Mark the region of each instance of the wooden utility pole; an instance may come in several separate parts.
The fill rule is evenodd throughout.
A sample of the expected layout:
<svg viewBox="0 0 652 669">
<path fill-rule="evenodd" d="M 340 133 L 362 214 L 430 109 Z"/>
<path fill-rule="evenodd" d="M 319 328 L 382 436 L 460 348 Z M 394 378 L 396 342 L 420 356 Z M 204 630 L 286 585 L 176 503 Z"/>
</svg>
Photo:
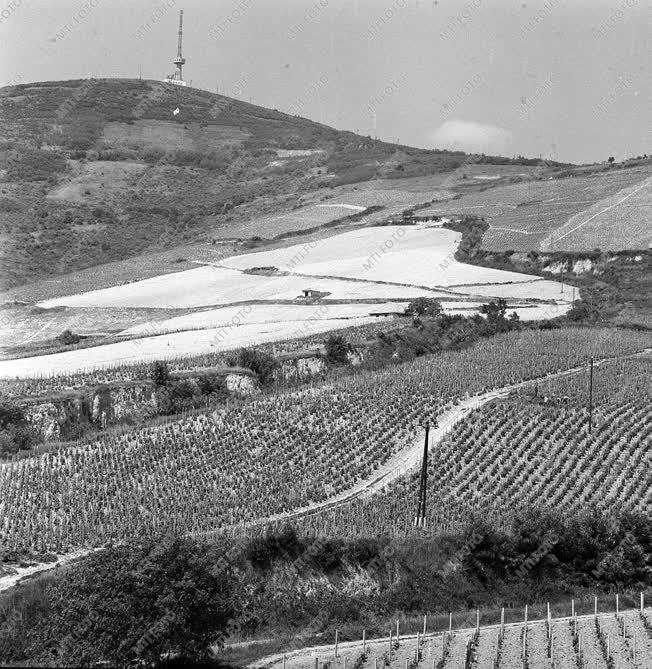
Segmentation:
<svg viewBox="0 0 652 669">
<path fill-rule="evenodd" d="M 589 390 L 589 406 L 588 429 L 588 433 L 591 434 L 592 426 L 592 417 L 593 403 L 592 399 L 593 387 L 593 370 L 594 360 L 591 356 L 590 363 Z"/>
<path fill-rule="evenodd" d="M 426 424 L 426 428 L 420 480 L 419 492 L 417 508 L 417 513 L 413 524 L 418 527 L 421 526 L 425 527 L 426 523 L 426 507 L 427 485 L 427 469 L 428 455 L 429 433 L 429 424 Z"/>
</svg>

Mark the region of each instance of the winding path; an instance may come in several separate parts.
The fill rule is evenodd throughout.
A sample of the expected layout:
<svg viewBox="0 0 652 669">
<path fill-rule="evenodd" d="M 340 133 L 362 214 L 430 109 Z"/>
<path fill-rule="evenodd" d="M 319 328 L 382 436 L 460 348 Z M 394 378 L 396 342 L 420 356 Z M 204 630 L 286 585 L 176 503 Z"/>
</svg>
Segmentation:
<svg viewBox="0 0 652 669">
<path fill-rule="evenodd" d="M 56 562 L 34 564 L 27 567 L 15 567 L 16 573 L 6 575 L 0 577 L 0 593 L 11 588 L 24 578 L 62 566 L 81 558 L 99 549 L 81 549 L 59 557 Z"/>
<path fill-rule="evenodd" d="M 304 517 L 349 503 L 354 500 L 370 496 L 379 492 L 385 487 L 415 468 L 420 463 L 423 449 L 423 441 L 420 437 L 391 458 L 375 472 L 373 476 L 360 482 L 351 488 L 322 502 L 316 502 L 305 507 L 260 519 L 244 525 L 233 526 L 227 529 L 253 527 Z M 583 365 L 515 383 L 464 399 L 440 416 L 435 429 L 431 431 L 429 449 L 435 448 L 453 428 L 472 411 L 495 399 L 507 396 L 511 392 L 545 379 L 551 379 L 576 374 L 587 368 Z M 14 586 L 20 579 L 38 572 L 43 572 L 80 558 L 98 549 L 82 549 L 60 557 L 57 563 L 46 563 L 18 569 L 16 574 L 0 577 L 0 592 Z M 639 357 L 651 354 L 652 349 L 648 348 L 637 353 L 600 359 L 593 364 L 597 366 L 613 360 Z M 211 531 L 190 533 L 190 536 L 201 537 L 221 536 L 223 529 Z"/>
<path fill-rule="evenodd" d="M 374 472 L 373 476 L 358 483 L 354 486 L 322 502 L 316 502 L 302 508 L 277 514 L 242 525 L 232 526 L 226 529 L 253 527 L 305 517 L 330 509 L 345 505 L 356 499 L 364 498 L 375 494 L 419 465 L 423 450 L 423 440 L 421 437 L 396 454 Z M 586 370 L 586 364 L 497 388 L 465 399 L 443 413 L 438 419 L 436 428 L 430 432 L 429 450 L 436 448 L 450 431 L 472 411 L 493 400 L 506 396 L 513 391 L 536 383 L 543 380 L 557 378 L 575 374 Z M 595 367 L 613 360 L 639 357 L 652 353 L 652 348 L 633 354 L 604 358 L 594 362 Z M 193 536 L 209 537 L 222 534 L 223 530 L 193 533 Z"/>
</svg>

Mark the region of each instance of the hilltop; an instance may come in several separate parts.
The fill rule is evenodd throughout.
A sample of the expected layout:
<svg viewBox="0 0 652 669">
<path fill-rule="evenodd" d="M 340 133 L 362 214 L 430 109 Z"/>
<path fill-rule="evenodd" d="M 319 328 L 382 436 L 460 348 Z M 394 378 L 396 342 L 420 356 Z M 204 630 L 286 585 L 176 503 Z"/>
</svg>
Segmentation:
<svg viewBox="0 0 652 669">
<path fill-rule="evenodd" d="M 522 180 L 532 170 L 542 168 L 539 160 L 478 156 L 470 157 L 461 152 L 427 150 L 387 143 L 199 89 L 175 87 L 160 82 L 124 79 L 95 79 L 23 84 L 0 89 L 0 231 L 3 241 L 1 288 L 6 289 L 51 276 L 190 243 L 224 239 L 270 238 L 302 228 L 316 227 L 372 206 L 382 208 L 389 200 L 400 209 L 410 198 L 368 198 L 347 209 L 315 210 L 304 220 L 287 220 L 268 231 L 265 217 L 320 201 L 353 184 L 385 184 L 385 190 L 432 175 L 449 174 L 464 165 L 501 165 L 516 172 L 482 184 L 484 188 Z M 255 217 L 263 217 L 261 225 L 247 223 Z M 545 163 L 543 169 L 556 168 L 559 164 Z"/>
</svg>

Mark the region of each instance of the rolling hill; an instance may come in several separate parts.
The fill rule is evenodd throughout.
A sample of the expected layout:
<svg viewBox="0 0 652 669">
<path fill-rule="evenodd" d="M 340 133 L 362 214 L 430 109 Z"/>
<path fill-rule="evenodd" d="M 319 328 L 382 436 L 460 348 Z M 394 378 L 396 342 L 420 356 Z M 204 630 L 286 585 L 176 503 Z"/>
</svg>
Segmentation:
<svg viewBox="0 0 652 669">
<path fill-rule="evenodd" d="M 10 288 L 40 279 L 189 243 L 223 239 L 273 238 L 300 229 L 319 227 L 372 206 L 398 212 L 412 204 L 455 194 L 437 186 L 442 180 L 415 187 L 420 177 L 447 174 L 465 164 L 518 166 L 518 172 L 481 185 L 491 187 L 527 178 L 531 170 L 540 169 L 539 161 L 482 156 L 471 159 L 463 153 L 425 150 L 390 144 L 201 90 L 168 86 L 160 82 L 123 79 L 94 79 L 23 84 L 0 89 L 0 236 L 2 245 L 0 289 Z M 340 206 L 318 209 L 317 204 L 353 184 L 372 184 L 373 196 Z M 313 208 L 308 211 L 296 209 L 305 204 Z M 398 187 L 408 182 L 407 193 Z"/>
</svg>

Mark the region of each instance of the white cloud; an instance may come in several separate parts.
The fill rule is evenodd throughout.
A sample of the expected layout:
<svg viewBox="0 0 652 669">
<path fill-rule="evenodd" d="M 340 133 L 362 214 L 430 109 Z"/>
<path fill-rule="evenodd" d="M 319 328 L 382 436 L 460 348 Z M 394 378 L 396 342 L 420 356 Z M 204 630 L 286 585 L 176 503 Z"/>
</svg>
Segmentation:
<svg viewBox="0 0 652 669">
<path fill-rule="evenodd" d="M 433 133 L 432 138 L 436 148 L 462 150 L 466 152 L 489 153 L 503 153 L 508 151 L 512 137 L 511 132 L 496 126 L 469 121 L 453 119 L 445 122 Z"/>
</svg>

